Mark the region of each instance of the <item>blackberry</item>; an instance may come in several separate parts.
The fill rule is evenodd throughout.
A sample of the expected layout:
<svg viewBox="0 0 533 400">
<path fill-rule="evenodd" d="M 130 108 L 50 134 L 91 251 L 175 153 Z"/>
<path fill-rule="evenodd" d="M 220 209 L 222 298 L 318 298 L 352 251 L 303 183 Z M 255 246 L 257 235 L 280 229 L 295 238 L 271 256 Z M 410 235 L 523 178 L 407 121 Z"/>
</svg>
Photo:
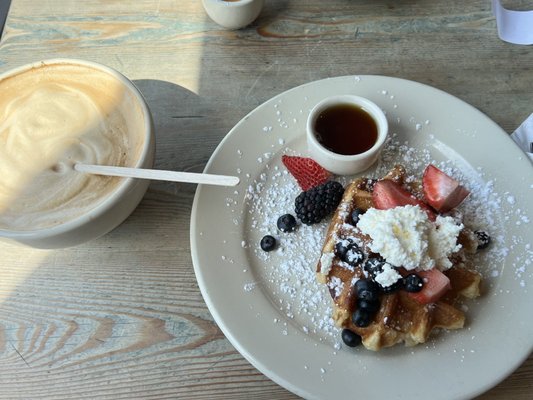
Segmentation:
<svg viewBox="0 0 533 400">
<path fill-rule="evenodd" d="M 319 222 L 336 209 L 336 208 L 341 200 L 344 190 L 343 186 L 338 182 L 334 181 L 329 181 L 299 194 L 295 201 L 295 212 L 297 217 L 306 225 L 311 225 Z"/>
<path fill-rule="evenodd" d="M 290 214 L 285 214 L 281 216 L 280 216 L 277 221 L 277 226 L 280 231 L 285 232 L 291 232 L 295 230 L 296 226 L 296 220 L 294 216 Z"/>
<path fill-rule="evenodd" d="M 491 242 L 491 238 L 488 233 L 484 231 L 476 230 L 474 232 L 477 238 L 478 244 L 477 250 L 478 248 L 478 250 L 487 248 Z"/>
</svg>

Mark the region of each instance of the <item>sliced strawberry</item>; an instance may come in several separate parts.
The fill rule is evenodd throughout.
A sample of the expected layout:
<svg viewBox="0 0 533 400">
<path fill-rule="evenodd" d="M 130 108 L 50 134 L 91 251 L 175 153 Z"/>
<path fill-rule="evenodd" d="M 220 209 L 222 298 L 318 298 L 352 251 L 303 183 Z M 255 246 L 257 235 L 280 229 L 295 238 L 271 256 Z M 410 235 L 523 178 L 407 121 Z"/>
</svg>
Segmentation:
<svg viewBox="0 0 533 400">
<path fill-rule="evenodd" d="M 330 179 L 332 175 L 329 171 L 326 170 L 311 158 L 283 155 L 282 158 L 282 162 L 296 180 L 303 191 L 306 191 L 314 187 L 324 183 Z"/>
<path fill-rule="evenodd" d="M 372 194 L 372 198 L 375 208 L 384 210 L 399 206 L 412 205 L 418 205 L 427 213 L 430 220 L 434 221 L 436 217 L 432 210 L 423 202 L 415 197 L 398 183 L 392 180 L 384 179 L 375 183 Z"/>
<path fill-rule="evenodd" d="M 426 168 L 423 175 L 423 190 L 425 198 L 428 204 L 440 212 L 446 212 L 456 207 L 469 195 L 469 191 L 457 181 L 430 163 Z"/>
<path fill-rule="evenodd" d="M 421 292 L 409 293 L 409 295 L 422 304 L 436 303 L 451 287 L 449 278 L 439 270 L 435 268 L 425 271 L 420 271 L 415 273 L 423 279 L 424 283 Z"/>
</svg>

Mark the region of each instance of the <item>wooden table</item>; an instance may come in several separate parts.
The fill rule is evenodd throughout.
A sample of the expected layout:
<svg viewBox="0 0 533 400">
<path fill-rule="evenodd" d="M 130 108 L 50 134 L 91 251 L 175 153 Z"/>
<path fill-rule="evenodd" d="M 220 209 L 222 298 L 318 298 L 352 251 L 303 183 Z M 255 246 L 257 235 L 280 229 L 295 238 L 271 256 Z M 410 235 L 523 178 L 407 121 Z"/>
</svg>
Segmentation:
<svg viewBox="0 0 533 400">
<path fill-rule="evenodd" d="M 416 80 L 444 90 L 479 108 L 510 133 L 533 111 L 533 52 L 531 47 L 512 45 L 498 39 L 489 0 L 414 1 L 370 0 L 267 0 L 263 12 L 253 25 L 240 31 L 224 31 L 207 18 L 199 0 L 149 0 L 127 1 L 93 0 L 13 0 L 0 45 L 0 72 L 41 58 L 68 57 L 93 60 L 118 69 L 134 81 L 146 97 L 155 119 L 158 147 L 155 167 L 200 172 L 214 149 L 231 127 L 250 111 L 273 96 L 295 86 L 326 77 L 355 74 L 380 74 Z M 0 244 L 0 398 L 10 399 L 61 398 L 172 398 L 291 399 L 297 397 L 263 376 L 231 346 L 212 319 L 196 283 L 190 255 L 189 221 L 195 185 L 152 183 L 141 205 L 121 226 L 98 240 L 73 248 L 51 251 L 35 250 L 12 244 Z M 480 399 L 531 399 L 533 395 L 533 357 L 529 359 L 511 376 Z"/>
</svg>

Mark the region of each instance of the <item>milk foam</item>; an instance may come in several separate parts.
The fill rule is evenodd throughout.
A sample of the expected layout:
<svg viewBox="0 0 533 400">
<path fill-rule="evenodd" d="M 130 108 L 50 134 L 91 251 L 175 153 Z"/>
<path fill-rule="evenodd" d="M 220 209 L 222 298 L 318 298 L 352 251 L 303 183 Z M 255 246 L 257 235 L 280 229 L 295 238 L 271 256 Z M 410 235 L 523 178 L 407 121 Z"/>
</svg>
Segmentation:
<svg viewBox="0 0 533 400">
<path fill-rule="evenodd" d="M 104 165 L 133 166 L 141 151 L 143 122 L 139 106 L 131 93 L 127 92 L 117 79 L 108 74 L 88 66 L 57 64 L 32 69 L 0 81 L 0 196 L 0 229 L 21 230 L 32 230 L 53 226 L 75 218 L 93 208 L 104 198 L 116 189 L 122 179 L 79 173 L 73 169 L 74 163 L 79 162 Z"/>
</svg>

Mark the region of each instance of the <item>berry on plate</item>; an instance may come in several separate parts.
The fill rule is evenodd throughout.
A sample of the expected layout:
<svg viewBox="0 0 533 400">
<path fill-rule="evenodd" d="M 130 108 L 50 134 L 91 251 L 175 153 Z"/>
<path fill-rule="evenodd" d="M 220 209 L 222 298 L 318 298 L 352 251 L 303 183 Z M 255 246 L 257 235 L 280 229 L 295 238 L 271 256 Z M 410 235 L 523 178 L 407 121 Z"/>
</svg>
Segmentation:
<svg viewBox="0 0 533 400">
<path fill-rule="evenodd" d="M 379 286 L 375 281 L 368 279 L 360 279 L 355 283 L 355 287 L 357 291 L 357 299 L 364 300 L 370 302 L 374 302 L 379 301 Z"/>
<path fill-rule="evenodd" d="M 343 341 L 347 346 L 351 347 L 355 347 L 361 344 L 362 340 L 361 336 L 355 333 L 350 330 L 346 328 L 342 330 L 341 336 Z"/>
<path fill-rule="evenodd" d="M 344 190 L 343 186 L 339 182 L 333 181 L 329 181 L 321 185 L 312 188 L 299 194 L 295 201 L 295 212 L 297 217 L 306 225 L 311 225 L 319 222 L 335 210 L 341 200 Z"/>
<path fill-rule="evenodd" d="M 282 162 L 290 173 L 296 180 L 302 190 L 305 191 L 322 184 L 326 182 L 331 178 L 332 174 L 317 163 L 317 162 L 310 158 L 296 156 L 282 155 Z"/>
<path fill-rule="evenodd" d="M 261 240 L 260 245 L 262 250 L 266 252 L 272 251 L 276 248 L 277 242 L 275 238 L 273 236 L 269 235 L 265 235 Z"/>
<path fill-rule="evenodd" d="M 372 194 L 372 198 L 375 208 L 384 210 L 400 206 L 411 205 L 418 205 L 427 213 L 430 220 L 434 221 L 436 217 L 432 210 L 423 202 L 415 197 L 398 183 L 391 180 L 385 179 L 386 180 L 381 180 L 375 183 Z"/>
<path fill-rule="evenodd" d="M 484 249 L 488 247 L 491 241 L 491 237 L 490 236 L 487 232 L 479 230 L 475 230 L 474 233 L 476 236 L 478 243 L 477 249 L 479 250 Z"/>
<path fill-rule="evenodd" d="M 410 273 L 410 274 L 404 277 L 404 287 L 407 292 L 416 293 L 421 291 L 423 287 L 424 283 L 423 279 L 417 274 L 415 273 Z"/>
<path fill-rule="evenodd" d="M 469 191 L 457 181 L 430 163 L 426 168 L 424 172 L 422 181 L 424 194 L 426 202 L 435 209 L 440 212 L 446 212 L 458 206 L 469 195 Z"/>
<path fill-rule="evenodd" d="M 335 244 L 334 249 L 334 254 L 344 261 L 349 248 L 356 244 L 355 243 L 354 240 L 350 238 L 346 238 L 339 241 Z"/>
<path fill-rule="evenodd" d="M 285 232 L 291 232 L 295 230 L 296 228 L 297 222 L 294 216 L 290 214 L 285 214 L 281 216 L 280 216 L 277 221 L 277 226 L 280 231 Z"/>
<path fill-rule="evenodd" d="M 348 221 L 351 225 L 356 226 L 359 220 L 359 217 L 366 212 L 364 210 L 360 208 L 355 208 L 351 213 L 349 218 Z"/>
<path fill-rule="evenodd" d="M 358 327 L 365 327 L 369 326 L 372 321 L 373 318 L 373 314 L 366 309 L 357 308 L 353 313 L 352 316 L 352 323 Z"/>
<path fill-rule="evenodd" d="M 421 290 L 417 292 L 410 292 L 409 295 L 422 304 L 436 303 L 451 287 L 450 284 L 450 279 L 439 270 L 434 268 L 429 270 L 416 272 L 417 274 L 423 281 L 423 285 Z"/>
</svg>

